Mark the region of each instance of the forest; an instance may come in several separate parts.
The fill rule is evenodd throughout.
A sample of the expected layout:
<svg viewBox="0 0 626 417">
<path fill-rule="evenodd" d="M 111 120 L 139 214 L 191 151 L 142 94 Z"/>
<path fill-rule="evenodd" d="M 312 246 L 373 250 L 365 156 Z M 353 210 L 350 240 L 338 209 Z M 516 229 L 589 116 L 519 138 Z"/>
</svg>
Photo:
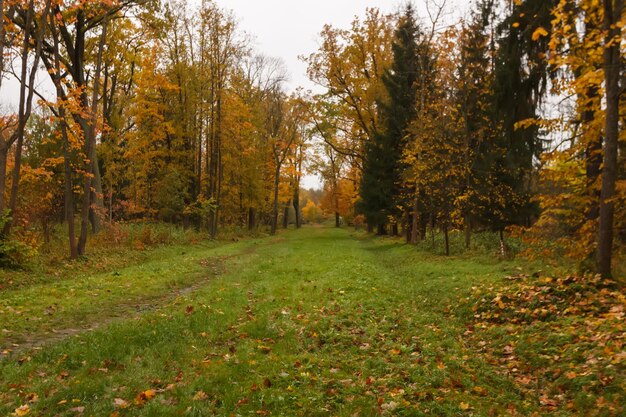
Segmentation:
<svg viewBox="0 0 626 417">
<path fill-rule="evenodd" d="M 329 23 L 318 29 L 317 48 L 299 57 L 314 88 L 292 87 L 286 62 L 261 51 L 233 11 L 212 0 L 0 0 L 0 414 L 18 415 L 317 415 L 620 415 L 626 402 L 624 336 L 626 261 L 626 9 L 623 0 L 474 0 L 461 18 L 454 14 L 454 0 L 432 0 L 356 10 L 348 27 Z M 305 187 L 306 176 L 318 176 L 320 189 Z M 226 386 L 233 380 L 245 382 L 230 394 Z M 136 353 L 119 351 L 127 338 Z M 155 363 L 134 369 L 150 356 Z"/>
</svg>

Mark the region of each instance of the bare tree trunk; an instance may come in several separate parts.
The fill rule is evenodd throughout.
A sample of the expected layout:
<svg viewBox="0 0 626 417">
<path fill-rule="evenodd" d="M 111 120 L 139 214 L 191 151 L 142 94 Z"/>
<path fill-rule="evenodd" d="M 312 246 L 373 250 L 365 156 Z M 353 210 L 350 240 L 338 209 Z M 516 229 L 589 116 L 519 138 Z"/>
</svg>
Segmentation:
<svg viewBox="0 0 626 417">
<path fill-rule="evenodd" d="M 256 209 L 252 207 L 250 207 L 248 211 L 248 230 L 254 230 L 256 227 Z"/>
<path fill-rule="evenodd" d="M 70 143 L 68 133 L 66 118 L 67 117 L 64 105 L 60 105 L 58 113 L 62 138 L 62 145 L 64 164 L 64 203 L 65 219 L 68 225 L 68 239 L 70 251 L 70 259 L 76 259 L 78 255 L 75 233 L 73 188 L 70 155 Z M 57 100 L 61 100 L 64 96 L 62 87 L 59 45 L 58 34 L 53 32 L 54 46 L 54 70 L 53 80 L 56 88 Z"/>
<path fill-rule="evenodd" d="M 0 0 L 0 57 L 3 57 L 0 60 L 0 88 L 1 90 L 2 83 L 4 76 L 4 51 L 6 40 L 6 33 L 4 21 L 5 21 L 5 7 L 4 0 Z"/>
<path fill-rule="evenodd" d="M 65 117 L 65 112 L 61 112 L 61 125 L 63 141 L 64 176 L 64 200 L 65 216 L 68 226 L 68 238 L 70 250 L 70 258 L 75 260 L 78 256 L 78 252 L 75 235 L 74 202 L 73 191 L 72 176 L 69 152 L 69 142 L 67 129 L 64 118 Z"/>
<path fill-rule="evenodd" d="M 435 218 L 433 214 L 432 213 L 430 217 L 431 235 L 431 249 L 434 250 L 435 248 Z"/>
<path fill-rule="evenodd" d="M 606 103 L 605 140 L 603 163 L 601 196 L 599 214 L 599 227 L 597 257 L 598 271 L 605 278 L 611 277 L 611 272 L 614 226 L 614 199 L 616 187 L 619 133 L 619 101 L 620 97 L 619 84 L 621 72 L 621 28 L 618 24 L 621 20 L 623 9 L 623 0 L 604 0 L 604 28 L 607 34 L 605 41 L 604 60 Z"/>
<path fill-rule="evenodd" d="M 335 212 L 335 227 L 338 228 L 341 226 L 340 218 L 340 214 L 339 212 Z"/>
<path fill-rule="evenodd" d="M 445 241 L 445 255 L 448 256 L 450 255 L 449 240 L 449 236 L 448 225 L 447 221 L 446 221 L 443 226 L 444 235 Z"/>
<path fill-rule="evenodd" d="M 0 149 L 0 217 L 4 215 L 5 204 L 4 197 L 5 192 L 6 180 L 7 163 L 8 157 L 8 148 L 3 146 Z"/>
<path fill-rule="evenodd" d="M 101 228 L 101 217 L 105 214 L 101 212 L 104 208 L 103 194 L 100 169 L 95 143 L 95 137 L 94 139 L 94 148 L 92 154 L 93 185 L 91 195 L 92 206 L 90 209 L 90 222 L 92 226 L 92 233 L 97 234 Z"/>
</svg>

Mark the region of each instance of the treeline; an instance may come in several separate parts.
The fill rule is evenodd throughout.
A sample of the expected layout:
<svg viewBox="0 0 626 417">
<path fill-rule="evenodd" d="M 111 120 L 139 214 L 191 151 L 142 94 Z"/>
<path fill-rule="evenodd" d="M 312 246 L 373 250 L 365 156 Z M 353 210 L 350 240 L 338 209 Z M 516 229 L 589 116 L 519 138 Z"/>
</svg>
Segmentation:
<svg viewBox="0 0 626 417">
<path fill-rule="evenodd" d="M 8 77 L 19 80 L 19 102 L 16 113 L 6 110 L 0 119 L 0 207 L 2 232 L 0 253 L 15 236 L 23 240 L 36 229 L 45 231 L 62 222 L 66 223 L 71 258 L 87 253 L 87 238 L 105 223 L 123 220 L 152 219 L 201 228 L 214 237 L 224 225 L 252 229 L 264 224 L 274 233 L 279 224 L 279 217 L 292 205 L 297 227 L 301 224 L 300 185 L 310 133 L 307 127 L 307 104 L 301 93 L 286 94 L 283 84 L 287 76 L 281 61 L 256 53 L 246 35 L 238 30 L 234 15 L 207 0 L 194 7 L 184 1 L 119 0 L 70 2 L 55 0 L 0 0 L 0 54 L 3 58 L 0 76 L 3 98 L 12 90 Z M 46 77 L 55 90 L 52 94 L 37 90 L 37 77 Z"/>
<path fill-rule="evenodd" d="M 626 85 L 622 28 L 626 22 L 623 1 L 477 0 L 467 18 L 444 28 L 445 3 L 429 10 L 429 19 L 419 19 L 411 4 L 394 16 L 370 8 L 364 19 L 356 19 L 348 30 L 325 26 L 319 50 L 308 58 L 310 79 L 326 88 L 317 98 L 312 118 L 318 135 L 324 139 L 326 189 L 330 192 L 337 212 L 347 216 L 364 215 L 369 229 L 380 234 L 406 234 L 407 241 L 415 243 L 425 238 L 427 228 L 444 232 L 447 252 L 449 230 L 465 230 L 466 246 L 470 245 L 473 231 L 489 230 L 500 233 L 502 252 L 507 250 L 503 232 L 513 232 L 525 240 L 533 253 L 545 256 L 568 256 L 607 276 L 611 275 L 612 256 L 622 254 L 626 235 L 626 106 L 623 91 Z"/>
</svg>

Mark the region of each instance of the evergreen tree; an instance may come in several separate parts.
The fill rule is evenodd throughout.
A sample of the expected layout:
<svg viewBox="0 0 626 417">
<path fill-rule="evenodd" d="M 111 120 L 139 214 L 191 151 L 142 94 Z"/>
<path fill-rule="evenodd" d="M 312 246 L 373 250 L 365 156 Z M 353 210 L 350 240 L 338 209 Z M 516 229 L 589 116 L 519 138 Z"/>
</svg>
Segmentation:
<svg viewBox="0 0 626 417">
<path fill-rule="evenodd" d="M 459 207 L 463 217 L 465 229 L 466 247 L 470 245 L 472 227 L 477 225 L 486 202 L 493 193 L 489 185 L 489 176 L 493 174 L 484 157 L 493 148 L 494 130 L 491 121 L 491 105 L 493 94 L 493 36 L 491 32 L 493 25 L 495 0 L 480 0 L 476 5 L 469 22 L 462 30 L 459 40 L 458 87 L 456 100 L 463 122 L 465 183 L 461 195 Z"/>
<path fill-rule="evenodd" d="M 420 32 L 416 21 L 413 7 L 409 4 L 400 18 L 392 46 L 393 56 L 392 66 L 383 74 L 383 83 L 388 93 L 388 102 L 379 104 L 382 128 L 366 146 L 363 177 L 361 187 L 361 210 L 366 216 L 369 225 L 377 225 L 379 234 L 384 234 L 390 217 L 399 219 L 401 214 L 399 207 L 405 206 L 405 192 L 402 178 L 405 167 L 402 161 L 403 151 L 406 145 L 407 128 L 416 115 L 416 102 L 420 62 L 418 42 Z"/>
<path fill-rule="evenodd" d="M 552 10 L 558 1 L 554 0 L 525 0 L 512 3 L 509 16 L 499 25 L 498 53 L 495 60 L 494 125 L 498 127 L 499 133 L 491 152 L 485 155 L 484 164 L 492 167 L 494 174 L 491 186 L 500 190 L 500 198 L 484 211 L 484 218 L 494 230 L 501 230 L 509 224 L 530 224 L 538 209 L 531 200 L 534 180 L 534 163 L 544 149 L 544 140 L 541 139 L 539 126 L 535 123 L 524 123 L 538 118 L 541 101 L 546 92 L 549 73 L 547 59 L 549 36 L 533 40 L 533 34 L 541 28 L 545 30 L 551 28 Z"/>
</svg>

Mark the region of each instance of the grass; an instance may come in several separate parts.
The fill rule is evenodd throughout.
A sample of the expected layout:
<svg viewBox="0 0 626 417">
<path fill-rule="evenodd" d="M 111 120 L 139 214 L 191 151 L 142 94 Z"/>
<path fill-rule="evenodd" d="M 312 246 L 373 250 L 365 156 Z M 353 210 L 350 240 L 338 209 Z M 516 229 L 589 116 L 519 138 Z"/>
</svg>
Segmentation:
<svg viewBox="0 0 626 417">
<path fill-rule="evenodd" d="M 576 410 L 544 408 L 539 393 L 521 389 L 518 383 L 484 355 L 467 331 L 474 321 L 471 299 L 477 287 L 501 286 L 503 276 L 518 273 L 523 264 L 486 257 L 445 257 L 418 250 L 391 238 L 373 238 L 361 233 L 329 228 L 308 228 L 269 237 L 216 246 L 170 247 L 151 252 L 142 264 L 90 276 L 45 283 L 1 293 L 2 325 L 13 340 L 46 339 L 49 329 L 103 322 L 95 331 L 83 332 L 64 340 L 53 340 L 40 349 L 6 352 L 0 363 L 0 415 L 22 414 L 52 416 L 136 416 L 211 415 L 342 416 L 387 414 L 397 416 L 436 415 L 546 415 L 576 415 Z M 59 306 L 49 317 L 40 314 L 53 301 Z M 151 306 L 139 314 L 132 307 L 148 302 Z M 111 321 L 116 307 L 125 316 Z"/>
</svg>

